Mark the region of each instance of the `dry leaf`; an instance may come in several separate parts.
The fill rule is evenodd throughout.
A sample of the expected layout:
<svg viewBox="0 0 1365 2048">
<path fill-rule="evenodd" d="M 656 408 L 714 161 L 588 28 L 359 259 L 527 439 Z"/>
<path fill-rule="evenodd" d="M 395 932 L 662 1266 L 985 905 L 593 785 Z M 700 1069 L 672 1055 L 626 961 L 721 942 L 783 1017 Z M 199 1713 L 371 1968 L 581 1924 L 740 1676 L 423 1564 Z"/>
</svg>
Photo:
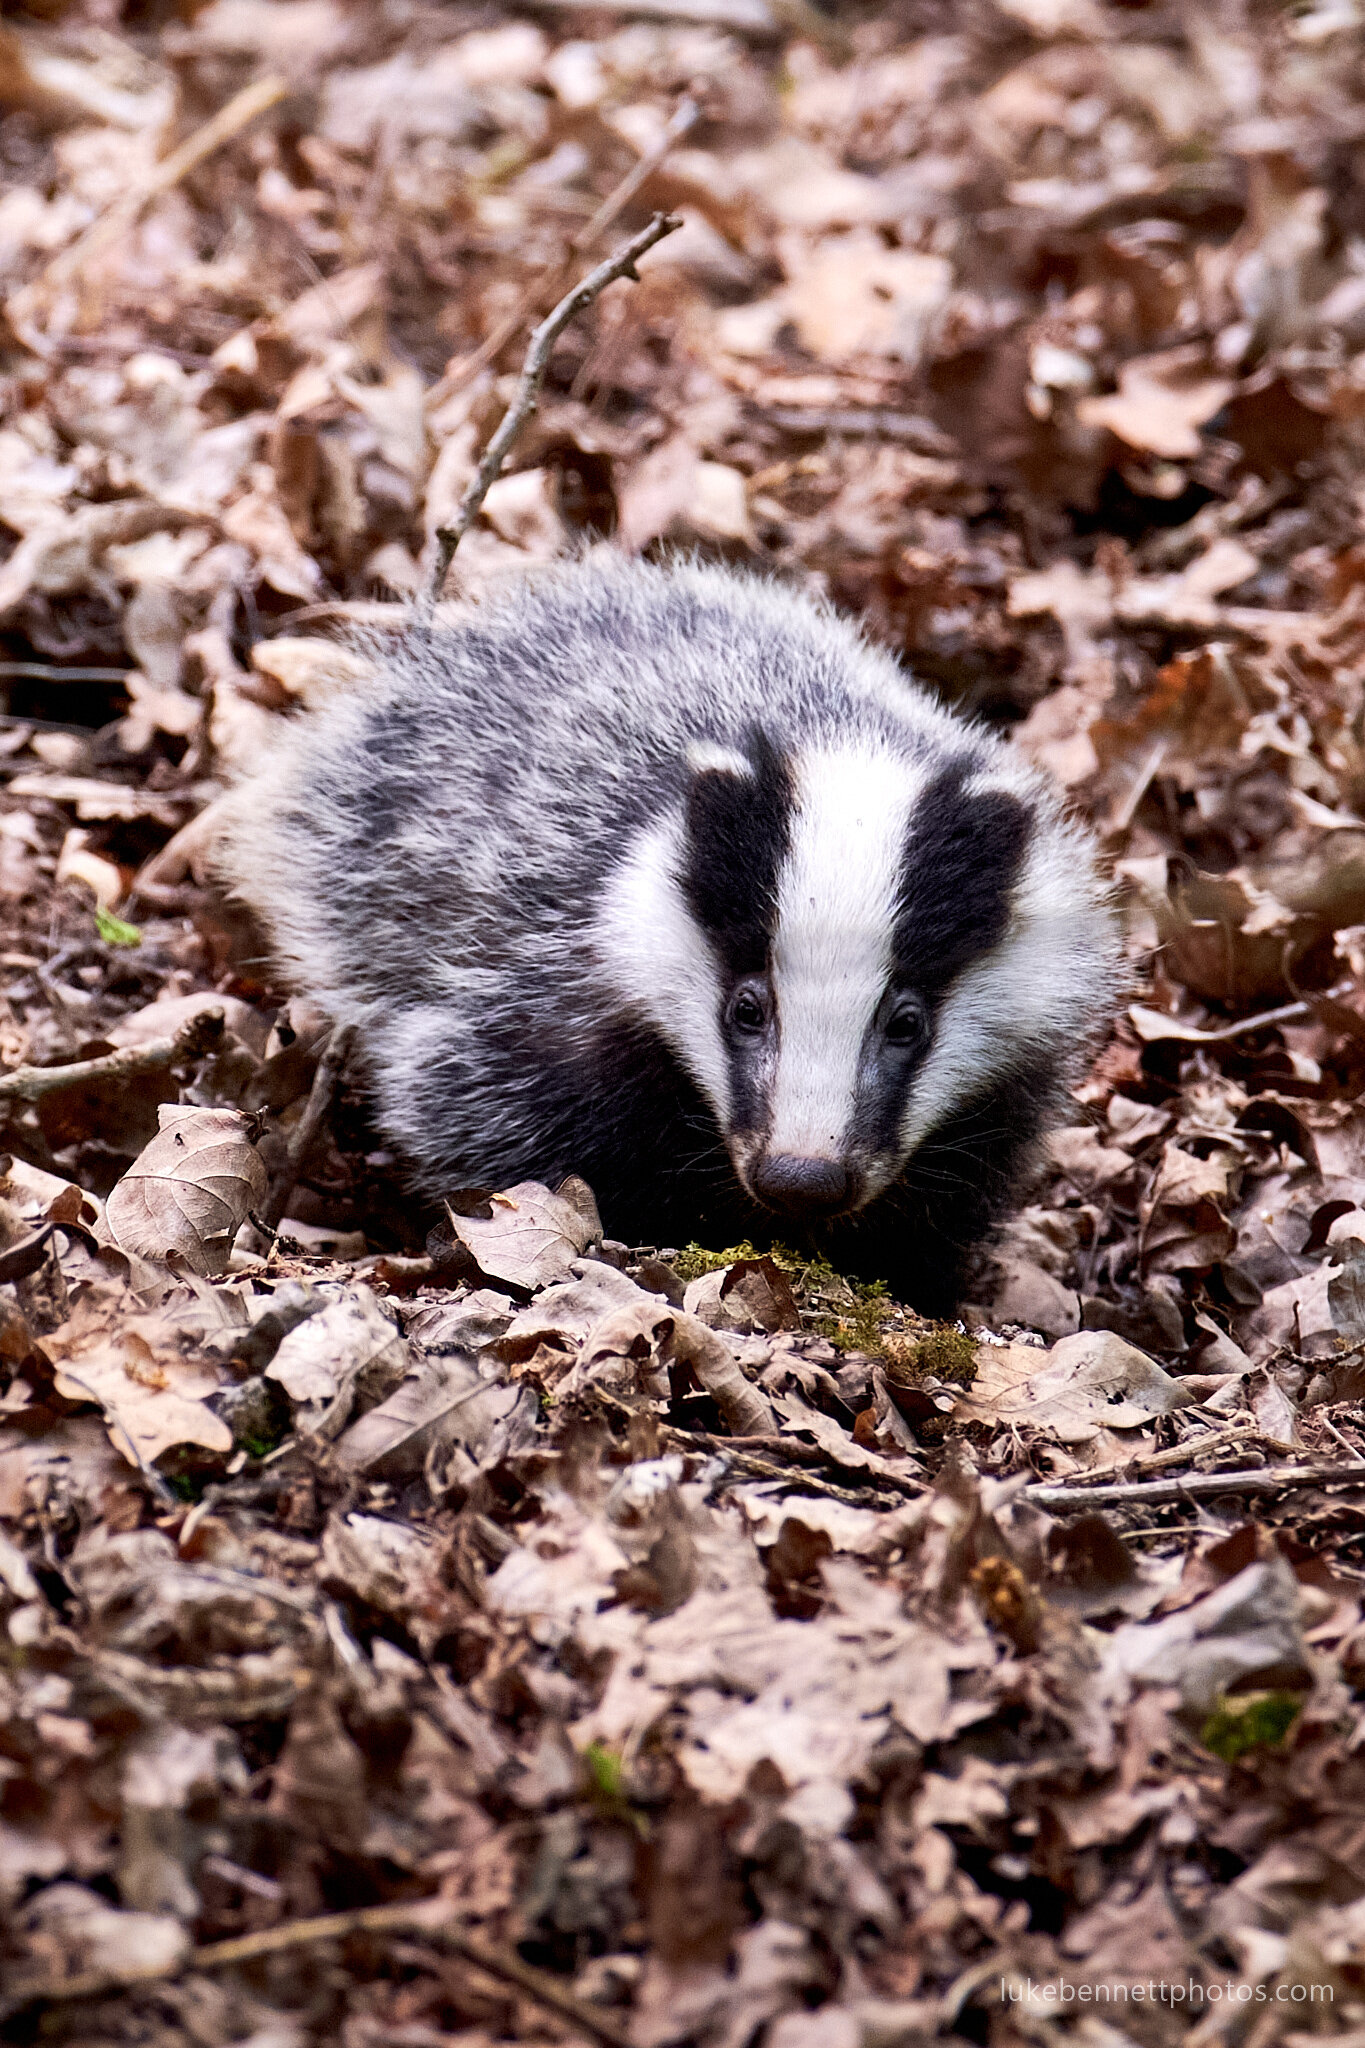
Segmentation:
<svg viewBox="0 0 1365 2048">
<path fill-rule="evenodd" d="M 590 1192 L 582 1181 L 571 1178 L 555 1194 L 537 1182 L 524 1182 L 487 1198 L 489 1216 L 449 1213 L 450 1228 L 487 1278 L 529 1291 L 561 1278 L 574 1260 L 602 1237 L 602 1227 Z"/>
<path fill-rule="evenodd" d="M 1018 1343 L 978 1347 L 977 1376 L 970 1392 L 953 1409 L 956 1417 L 996 1424 L 1030 1425 L 1044 1430 L 1064 1443 L 1085 1443 L 1105 1429 L 1137 1429 L 1149 1423 L 1154 1416 L 1188 1405 L 1194 1397 L 1150 1358 L 1110 1331 L 1083 1331 L 1063 1338 L 1046 1351 Z"/>
<path fill-rule="evenodd" d="M 111 1240 L 127 1252 L 161 1263 L 179 1259 L 193 1272 L 205 1276 L 224 1272 L 239 1226 L 266 1195 L 266 1170 L 249 1135 L 250 1121 L 239 1112 L 163 1104 L 157 1113 L 162 1128 L 111 1192 L 105 1209 Z"/>
</svg>

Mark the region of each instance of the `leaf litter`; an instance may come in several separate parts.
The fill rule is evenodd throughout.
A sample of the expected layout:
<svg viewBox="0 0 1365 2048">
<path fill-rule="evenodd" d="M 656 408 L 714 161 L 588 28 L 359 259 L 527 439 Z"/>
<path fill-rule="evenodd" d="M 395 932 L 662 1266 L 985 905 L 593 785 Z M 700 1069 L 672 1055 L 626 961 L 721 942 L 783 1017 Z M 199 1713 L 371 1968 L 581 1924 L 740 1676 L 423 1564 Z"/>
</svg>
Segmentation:
<svg viewBox="0 0 1365 2048">
<path fill-rule="evenodd" d="M 145 8 L 52 3 L 0 23 L 0 529 L 0 1116 L 0 1852 L 6 2028 L 22 2039 L 415 2048 L 588 2040 L 746 2048 L 1185 2039 L 1290 2048 L 1365 2026 L 1365 1871 L 1359 1832 L 1365 1337 L 1365 656 L 1359 456 L 1365 361 L 1360 8 L 1005 0 L 820 10 L 759 0 L 515 11 L 246 0 Z M 348 688 L 363 665 L 345 632 L 399 625 L 510 397 L 526 336 L 574 279 L 661 209 L 682 223 L 557 338 L 538 407 L 460 546 L 466 590 L 598 534 L 762 567 L 827 594 L 961 707 L 1008 729 L 1102 830 L 1130 925 L 1131 997 L 1023 1207 L 989 1250 L 958 1329 L 930 1329 L 878 1287 L 771 1247 L 644 1247 L 582 1187 L 463 1190 L 421 1215 L 328 1048 L 326 1019 L 270 987 L 259 940 L 210 882 L 220 798 L 292 709 Z"/>
</svg>

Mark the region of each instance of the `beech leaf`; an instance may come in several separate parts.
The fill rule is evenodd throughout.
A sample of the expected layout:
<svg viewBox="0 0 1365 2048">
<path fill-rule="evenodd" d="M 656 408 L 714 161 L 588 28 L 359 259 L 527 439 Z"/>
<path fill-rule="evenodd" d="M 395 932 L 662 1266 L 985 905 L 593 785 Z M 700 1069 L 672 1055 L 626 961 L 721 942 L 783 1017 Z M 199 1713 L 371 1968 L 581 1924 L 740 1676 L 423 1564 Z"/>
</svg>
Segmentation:
<svg viewBox="0 0 1365 2048">
<path fill-rule="evenodd" d="M 123 1251 L 164 1264 L 177 1259 L 203 1278 L 223 1273 L 239 1226 L 266 1194 L 266 1169 L 248 1133 L 248 1119 L 237 1111 L 165 1104 L 158 1109 L 161 1128 L 110 1193 L 106 1213 L 111 1239 Z"/>
</svg>

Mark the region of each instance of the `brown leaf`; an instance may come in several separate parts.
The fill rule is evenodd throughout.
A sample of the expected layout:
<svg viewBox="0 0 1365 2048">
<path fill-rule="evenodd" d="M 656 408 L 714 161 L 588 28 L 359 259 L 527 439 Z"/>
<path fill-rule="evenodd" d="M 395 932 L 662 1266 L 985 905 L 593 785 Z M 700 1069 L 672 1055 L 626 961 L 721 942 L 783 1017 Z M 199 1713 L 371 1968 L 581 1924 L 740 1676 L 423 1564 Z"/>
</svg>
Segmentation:
<svg viewBox="0 0 1365 2048">
<path fill-rule="evenodd" d="M 590 1192 L 582 1181 L 571 1177 L 555 1194 L 538 1182 L 523 1182 L 486 1198 L 489 1215 L 459 1214 L 447 1205 L 451 1229 L 486 1277 L 530 1292 L 564 1276 L 573 1261 L 602 1237 L 602 1227 Z"/>
<path fill-rule="evenodd" d="M 1208 374 L 1202 364 L 1202 351 L 1182 348 L 1160 355 L 1129 359 L 1118 371 L 1119 392 L 1111 396 L 1083 397 L 1077 403 L 1077 416 L 1084 425 L 1106 427 L 1133 448 L 1174 459 L 1196 456 L 1201 447 L 1200 431 L 1220 411 L 1236 388 L 1232 378 Z"/>
<path fill-rule="evenodd" d="M 266 1193 L 266 1169 L 249 1135 L 249 1119 L 234 1111 L 165 1104 L 159 1111 L 160 1131 L 113 1189 L 105 1206 L 110 1237 L 123 1250 L 163 1264 L 178 1258 L 193 1272 L 205 1276 L 224 1272 L 238 1228 Z"/>
<path fill-rule="evenodd" d="M 963 1420 L 1032 1425 L 1067 1443 L 1084 1443 L 1104 1429 L 1135 1429 L 1190 1402 L 1192 1397 L 1154 1361 L 1110 1331 L 1084 1331 L 1061 1339 L 1046 1352 L 1025 1344 L 980 1345 L 977 1352 L 977 1378 L 970 1392 L 957 1403 L 954 1414 Z"/>
</svg>

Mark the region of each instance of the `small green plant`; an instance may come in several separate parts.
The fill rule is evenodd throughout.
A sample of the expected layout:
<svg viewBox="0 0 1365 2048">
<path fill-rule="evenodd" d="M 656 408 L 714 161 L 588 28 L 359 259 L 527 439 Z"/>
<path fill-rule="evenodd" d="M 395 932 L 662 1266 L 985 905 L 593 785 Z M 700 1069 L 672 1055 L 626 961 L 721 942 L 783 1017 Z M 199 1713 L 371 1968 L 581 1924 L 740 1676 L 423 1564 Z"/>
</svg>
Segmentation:
<svg viewBox="0 0 1365 2048">
<path fill-rule="evenodd" d="M 599 1741 L 592 1741 L 582 1753 L 582 1760 L 587 1773 L 589 1794 L 602 1816 L 632 1829 L 643 1839 L 650 1833 L 648 1816 L 631 1802 L 626 1787 L 624 1763 L 620 1755 Z"/>
<path fill-rule="evenodd" d="M 1295 1693 L 1274 1691 L 1224 1697 L 1202 1726 L 1200 1738 L 1204 1746 L 1226 1763 L 1234 1764 L 1256 1748 L 1275 1748 L 1282 1745 L 1303 1710 L 1303 1696 Z"/>
<path fill-rule="evenodd" d="M 597 1797 L 611 1803 L 622 1803 L 625 1798 L 625 1783 L 623 1759 L 599 1740 L 590 1742 L 582 1754 L 592 1790 Z"/>
<path fill-rule="evenodd" d="M 133 947 L 141 945 L 142 935 L 139 927 L 118 918 L 101 905 L 96 905 L 95 916 L 98 935 L 104 943 L 118 946 Z"/>
</svg>

